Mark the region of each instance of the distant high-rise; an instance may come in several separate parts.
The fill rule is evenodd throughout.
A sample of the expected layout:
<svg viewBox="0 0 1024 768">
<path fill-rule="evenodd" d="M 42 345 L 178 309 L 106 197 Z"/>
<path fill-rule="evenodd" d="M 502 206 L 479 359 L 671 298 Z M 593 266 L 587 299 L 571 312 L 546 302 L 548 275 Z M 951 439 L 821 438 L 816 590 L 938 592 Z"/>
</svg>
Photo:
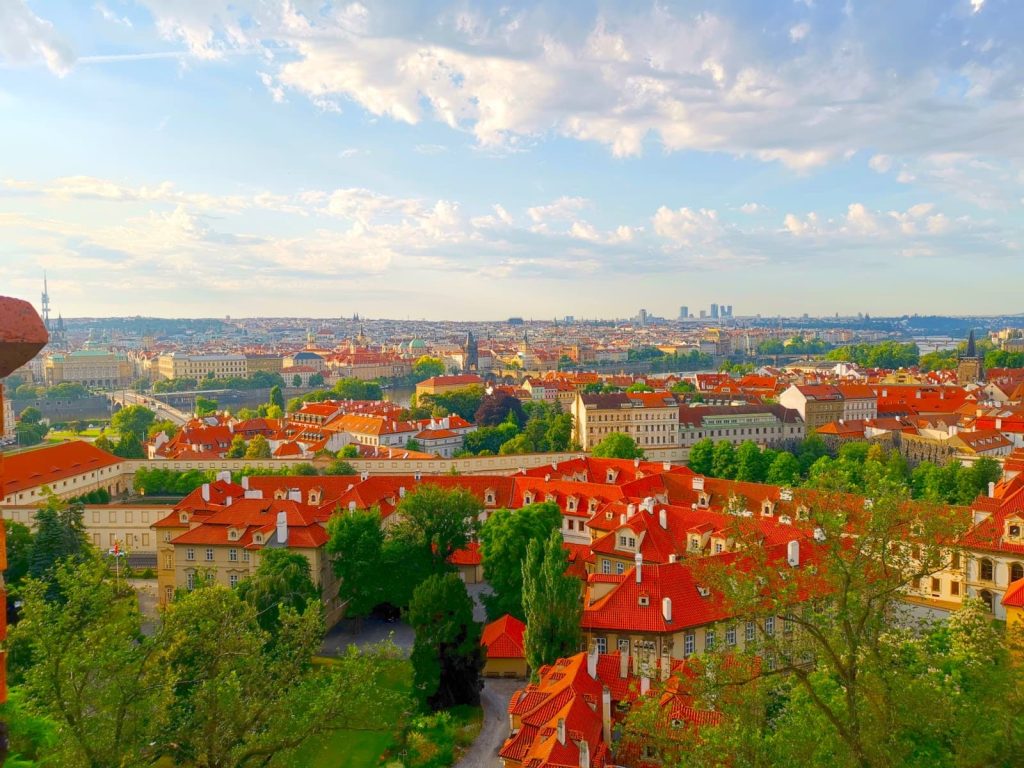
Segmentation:
<svg viewBox="0 0 1024 768">
<path fill-rule="evenodd" d="M 679 319 L 684 320 L 689 317 L 688 308 L 686 305 L 680 307 L 679 314 Z"/>
<path fill-rule="evenodd" d="M 711 319 L 719 319 L 719 305 L 714 303 L 710 304 L 710 315 Z"/>
<path fill-rule="evenodd" d="M 701 310 L 700 309 L 699 314 L 700 319 L 706 319 L 707 317 L 707 311 L 705 310 Z"/>
<path fill-rule="evenodd" d="M 648 314 L 646 309 L 641 308 L 638 313 L 637 318 L 638 323 L 642 326 L 646 326 L 648 318 Z"/>
<path fill-rule="evenodd" d="M 725 317 L 732 319 L 733 317 L 733 305 L 727 305 L 726 308 Z"/>
</svg>

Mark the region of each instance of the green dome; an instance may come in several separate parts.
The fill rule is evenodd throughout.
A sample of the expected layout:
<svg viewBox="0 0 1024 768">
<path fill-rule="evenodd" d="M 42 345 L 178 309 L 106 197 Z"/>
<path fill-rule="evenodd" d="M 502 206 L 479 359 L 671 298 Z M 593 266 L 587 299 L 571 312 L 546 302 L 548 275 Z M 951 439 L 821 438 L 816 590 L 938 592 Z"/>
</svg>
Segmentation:
<svg viewBox="0 0 1024 768">
<path fill-rule="evenodd" d="M 419 339 L 413 339 L 409 345 L 410 349 L 426 349 L 426 344 L 423 340 Z"/>
</svg>

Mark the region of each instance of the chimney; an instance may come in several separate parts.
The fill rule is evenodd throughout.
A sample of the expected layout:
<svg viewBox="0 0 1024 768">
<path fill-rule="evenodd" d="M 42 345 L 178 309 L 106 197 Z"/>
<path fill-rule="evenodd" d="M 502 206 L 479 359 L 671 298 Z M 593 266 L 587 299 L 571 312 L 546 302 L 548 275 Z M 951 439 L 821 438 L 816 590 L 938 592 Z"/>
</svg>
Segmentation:
<svg viewBox="0 0 1024 768">
<path fill-rule="evenodd" d="M 620 513 L 619 519 L 620 523 L 620 525 L 625 525 L 627 518 L 625 513 Z"/>
<path fill-rule="evenodd" d="M 995 482 L 988 482 L 988 498 L 995 498 Z"/>
<path fill-rule="evenodd" d="M 597 673 L 598 651 L 595 643 L 587 655 L 587 671 L 591 678 L 597 680 Z"/>
<path fill-rule="evenodd" d="M 647 695 L 650 689 L 650 679 L 647 675 L 643 675 L 640 680 L 640 695 L 642 696 Z"/>
<path fill-rule="evenodd" d="M 579 742 L 579 768 L 590 768 L 590 756 L 589 743 L 584 739 Z"/>
<path fill-rule="evenodd" d="M 602 734 L 603 740 L 606 745 L 611 745 L 611 693 L 608 686 L 604 686 L 602 692 Z"/>
<path fill-rule="evenodd" d="M 662 528 L 667 530 L 667 512 L 663 507 L 659 512 L 659 523 Z"/>
<path fill-rule="evenodd" d="M 288 489 L 287 498 L 288 500 L 296 502 L 301 503 L 302 499 L 301 491 L 298 489 Z"/>
<path fill-rule="evenodd" d="M 628 648 L 625 650 L 620 650 L 620 671 L 619 669 L 620 678 L 624 679 L 628 677 L 629 669 L 629 660 L 630 658 Z"/>
<path fill-rule="evenodd" d="M 640 463 L 640 459 L 638 458 L 634 458 L 634 467 L 637 468 L 639 467 Z"/>
<path fill-rule="evenodd" d="M 692 478 L 692 490 L 699 491 L 704 491 L 704 477 L 699 475 Z"/>
<path fill-rule="evenodd" d="M 632 518 L 635 514 L 637 508 L 635 503 L 631 503 L 627 505 L 627 514 L 628 518 Z"/>
<path fill-rule="evenodd" d="M 664 621 L 670 623 L 672 622 L 672 605 L 671 598 L 667 597 L 663 597 L 662 602 L 662 612 Z"/>
<path fill-rule="evenodd" d="M 406 494 L 406 490 L 404 486 L 400 486 L 399 489 L 399 496 L 400 498 L 404 498 Z"/>
<path fill-rule="evenodd" d="M 283 545 L 286 545 L 288 541 L 288 535 L 287 516 L 284 510 L 278 512 L 277 517 L 276 524 L 277 542 Z"/>
<path fill-rule="evenodd" d="M 667 472 L 671 470 L 671 463 L 667 461 L 666 461 L 662 463 L 663 471 Z"/>
<path fill-rule="evenodd" d="M 643 559 L 641 553 L 637 552 L 634 559 L 635 561 L 635 571 L 636 583 L 642 583 L 642 565 Z"/>
<path fill-rule="evenodd" d="M 241 479 L 241 485 L 245 490 L 249 490 L 249 477 L 244 475 Z"/>
<path fill-rule="evenodd" d="M 356 502 L 351 500 L 348 504 L 348 511 L 351 513 L 356 511 L 357 507 Z"/>
<path fill-rule="evenodd" d="M 677 561 L 677 554 L 675 553 L 670 553 L 668 557 L 668 560 L 669 564 L 675 564 Z"/>
<path fill-rule="evenodd" d="M 216 473 L 216 480 L 225 482 L 226 484 L 231 482 L 231 472 L 226 470 Z"/>
<path fill-rule="evenodd" d="M 202 488 L 202 497 L 204 501 L 209 502 L 210 500 L 210 483 L 203 483 Z"/>
<path fill-rule="evenodd" d="M 791 540 L 787 546 L 787 556 L 788 564 L 792 567 L 797 567 L 800 563 L 800 544 L 798 540 Z"/>
<path fill-rule="evenodd" d="M 225 498 L 225 506 L 230 506 L 233 502 L 233 497 L 229 496 Z"/>
<path fill-rule="evenodd" d="M 563 745 L 565 744 L 566 736 L 566 726 L 564 718 L 559 718 L 557 722 L 557 738 L 560 744 Z"/>
</svg>

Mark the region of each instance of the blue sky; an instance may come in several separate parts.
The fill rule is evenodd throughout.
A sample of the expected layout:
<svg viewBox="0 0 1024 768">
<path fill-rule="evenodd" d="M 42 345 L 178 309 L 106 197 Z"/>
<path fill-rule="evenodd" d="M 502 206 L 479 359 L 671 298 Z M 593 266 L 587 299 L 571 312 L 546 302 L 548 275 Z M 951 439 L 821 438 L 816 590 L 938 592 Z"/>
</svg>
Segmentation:
<svg viewBox="0 0 1024 768">
<path fill-rule="evenodd" d="M 738 314 L 1022 312 L 1024 191 L 1024 4 L 1011 0 L 626 2 L 444 3 L 217 0 L 0 1 L 0 285 L 5 293 L 36 299 L 45 268 L 54 306 L 68 316 L 134 314 L 184 316 L 347 315 L 465 319 L 628 316 L 641 307 L 668 316 L 715 302 L 734 305 Z"/>
</svg>

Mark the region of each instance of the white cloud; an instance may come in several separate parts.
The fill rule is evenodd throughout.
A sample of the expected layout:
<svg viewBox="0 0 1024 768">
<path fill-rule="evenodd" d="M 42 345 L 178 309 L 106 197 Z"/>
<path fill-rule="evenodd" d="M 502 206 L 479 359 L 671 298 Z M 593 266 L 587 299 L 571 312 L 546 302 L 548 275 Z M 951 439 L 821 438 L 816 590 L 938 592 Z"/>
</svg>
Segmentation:
<svg viewBox="0 0 1024 768">
<path fill-rule="evenodd" d="M 764 211 L 765 207 L 755 202 L 749 202 L 741 205 L 739 209 L 742 212 L 749 215 L 753 215 Z"/>
<path fill-rule="evenodd" d="M 570 236 L 574 238 L 591 242 L 599 242 L 602 238 L 601 234 L 593 225 L 585 221 L 575 221 L 571 226 L 569 232 Z"/>
<path fill-rule="evenodd" d="M 654 232 L 663 238 L 680 245 L 691 245 L 712 240 L 719 236 L 724 231 L 716 210 L 702 209 L 696 210 L 684 207 L 674 210 L 662 205 L 652 218 Z"/>
<path fill-rule="evenodd" d="M 874 171 L 881 174 L 887 173 L 892 167 L 892 159 L 890 156 L 882 154 L 876 154 L 871 157 L 868 162 L 869 168 Z"/>
<path fill-rule="evenodd" d="M 798 42 L 806 38 L 810 31 L 810 24 L 803 22 L 792 26 L 789 30 L 789 37 L 792 42 Z"/>
<path fill-rule="evenodd" d="M 63 76 L 69 72 L 74 64 L 75 56 L 66 40 L 56 33 L 51 22 L 35 15 L 24 0 L 0 0 L 0 61 L 19 65 L 35 63 L 41 61 L 56 75 Z"/>
<path fill-rule="evenodd" d="M 570 220 L 581 210 L 589 205 L 589 201 L 585 198 L 579 197 L 562 196 L 549 204 L 527 208 L 527 215 L 535 224 L 543 225 L 551 221 Z"/>
<path fill-rule="evenodd" d="M 133 28 L 133 22 L 126 16 L 119 16 L 108 8 L 104 3 L 100 2 L 94 5 L 94 9 L 107 21 L 114 24 L 128 28 Z"/>
<path fill-rule="evenodd" d="M 985 3 L 985 0 L 970 0 L 971 9 L 973 14 L 979 13 L 982 9 Z"/>
<path fill-rule="evenodd" d="M 265 73 L 259 73 L 259 77 L 262 83 L 267 89 L 275 103 L 284 103 L 285 97 L 284 88 L 276 83 L 272 75 Z"/>
</svg>

